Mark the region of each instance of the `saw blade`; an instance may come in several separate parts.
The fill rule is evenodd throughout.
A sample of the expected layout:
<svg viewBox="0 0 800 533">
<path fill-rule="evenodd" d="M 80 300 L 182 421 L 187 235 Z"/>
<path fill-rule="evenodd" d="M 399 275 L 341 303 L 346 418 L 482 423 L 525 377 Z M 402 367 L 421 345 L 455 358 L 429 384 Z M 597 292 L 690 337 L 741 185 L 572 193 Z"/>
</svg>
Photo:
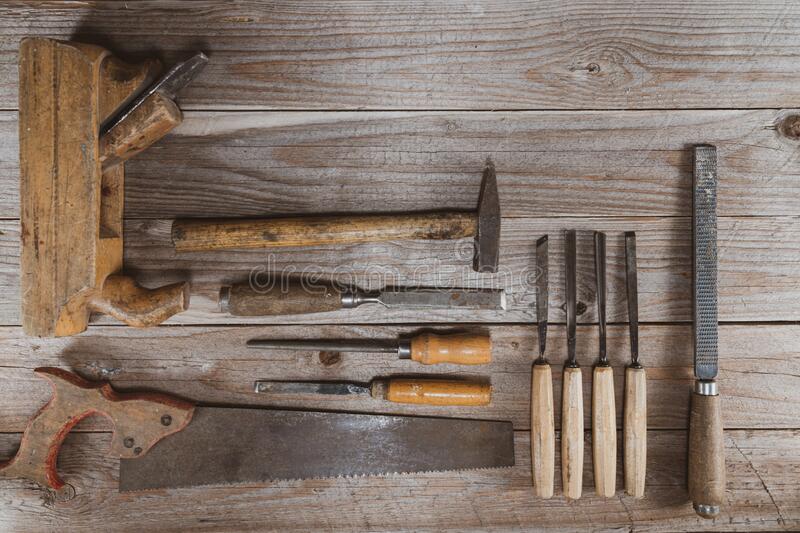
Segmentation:
<svg viewBox="0 0 800 533">
<path fill-rule="evenodd" d="M 717 155 L 715 146 L 703 145 L 694 148 L 693 224 L 693 297 L 694 352 L 695 374 L 698 379 L 711 380 L 715 378 L 718 372 L 718 322 L 717 277 L 718 260 L 717 253 Z"/>
<path fill-rule="evenodd" d="M 144 457 L 120 460 L 120 491 L 126 491 L 285 480 L 506 467 L 514 466 L 513 428 L 511 422 L 360 414 L 233 408 L 197 407 L 187 429 L 158 442 Z"/>
</svg>

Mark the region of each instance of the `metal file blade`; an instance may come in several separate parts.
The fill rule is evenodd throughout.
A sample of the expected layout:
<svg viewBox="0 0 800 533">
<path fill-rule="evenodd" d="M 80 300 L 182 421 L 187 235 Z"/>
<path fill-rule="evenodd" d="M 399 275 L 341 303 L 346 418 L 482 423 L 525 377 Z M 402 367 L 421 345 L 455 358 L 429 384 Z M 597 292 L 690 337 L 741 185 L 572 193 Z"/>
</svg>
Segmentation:
<svg viewBox="0 0 800 533">
<path fill-rule="evenodd" d="M 537 289 L 537 315 L 538 329 L 539 351 L 540 357 L 543 357 L 546 349 L 546 337 L 548 321 L 549 284 L 548 245 L 548 238 L 546 235 L 537 240 L 536 246 L 536 250 L 538 274 L 536 283 Z"/>
</svg>

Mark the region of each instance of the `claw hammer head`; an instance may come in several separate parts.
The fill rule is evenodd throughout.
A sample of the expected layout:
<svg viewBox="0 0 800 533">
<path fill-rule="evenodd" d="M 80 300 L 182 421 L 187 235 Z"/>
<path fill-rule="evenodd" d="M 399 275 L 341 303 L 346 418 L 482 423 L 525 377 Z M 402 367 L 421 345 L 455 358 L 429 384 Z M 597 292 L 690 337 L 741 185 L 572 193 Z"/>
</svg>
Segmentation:
<svg viewBox="0 0 800 533">
<path fill-rule="evenodd" d="M 486 166 L 484 170 L 478 207 L 477 231 L 475 237 L 475 253 L 473 263 L 473 269 L 478 272 L 485 273 L 496 273 L 498 268 L 501 219 L 499 197 L 497 187 L 496 174 L 493 162 L 487 157 Z"/>
</svg>

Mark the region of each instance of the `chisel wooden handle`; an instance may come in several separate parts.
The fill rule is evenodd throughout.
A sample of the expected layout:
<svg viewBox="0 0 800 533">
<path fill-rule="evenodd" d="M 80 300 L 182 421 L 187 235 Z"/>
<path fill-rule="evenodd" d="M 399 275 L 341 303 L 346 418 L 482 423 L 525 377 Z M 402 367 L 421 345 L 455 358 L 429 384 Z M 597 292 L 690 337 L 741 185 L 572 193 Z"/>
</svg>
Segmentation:
<svg viewBox="0 0 800 533">
<path fill-rule="evenodd" d="M 531 443 L 532 473 L 535 495 L 542 498 L 549 498 L 553 496 L 554 474 L 554 449 L 555 443 L 552 376 L 550 364 L 545 363 L 533 364 L 531 394 Z"/>
<path fill-rule="evenodd" d="M 419 404 L 442 406 L 484 406 L 489 404 L 491 400 L 491 385 L 484 383 L 429 379 L 390 379 L 390 380 L 373 381 L 371 393 L 373 397 L 379 397 L 394 403 Z"/>
<path fill-rule="evenodd" d="M 268 287 L 261 290 L 253 287 L 248 283 L 237 284 L 221 288 L 219 300 L 221 311 L 236 316 L 272 316 L 317 313 L 333 311 L 342 309 L 341 292 L 333 286 L 328 284 L 320 284 L 306 285 L 296 280 L 291 280 L 287 283 L 282 283 L 279 279 L 273 287 Z"/>
<path fill-rule="evenodd" d="M 596 366 L 593 373 L 592 427 L 593 464 L 595 485 L 595 490 L 598 496 L 605 497 L 613 497 L 616 490 L 616 450 L 617 446 L 616 427 L 616 417 L 613 374 L 613 369 L 609 366 Z"/>
<path fill-rule="evenodd" d="M 646 373 L 644 368 L 627 367 L 626 371 L 624 403 L 624 470 L 625 490 L 628 495 L 637 498 L 643 498 L 645 489 L 647 442 L 647 406 Z"/>
<path fill-rule="evenodd" d="M 584 430 L 582 376 L 580 368 L 568 367 L 564 369 L 562 389 L 562 417 L 561 440 L 562 483 L 565 496 L 570 499 L 579 499 L 582 493 L 584 450 Z"/>
<path fill-rule="evenodd" d="M 717 394 L 707 395 L 694 392 L 692 396 L 689 435 L 688 488 L 696 513 L 706 518 L 712 518 L 718 515 L 725 498 L 725 488 L 726 482 L 723 428 L 720 409 L 720 398 Z"/>
<path fill-rule="evenodd" d="M 491 338 L 486 335 L 480 335 L 465 333 L 458 334 L 440 335 L 429 333 L 424 333 L 412 338 L 410 342 L 411 356 L 412 360 L 426 365 L 446 363 L 464 365 L 478 365 L 490 363 L 492 358 Z"/>
<path fill-rule="evenodd" d="M 347 244 L 412 239 L 437 240 L 459 239 L 476 235 L 477 229 L 477 212 L 442 212 L 404 215 L 377 215 L 302 217 L 263 219 L 195 219 L 175 220 L 172 226 L 172 240 L 177 252 L 251 248 L 298 247 L 332 244 Z"/>
</svg>

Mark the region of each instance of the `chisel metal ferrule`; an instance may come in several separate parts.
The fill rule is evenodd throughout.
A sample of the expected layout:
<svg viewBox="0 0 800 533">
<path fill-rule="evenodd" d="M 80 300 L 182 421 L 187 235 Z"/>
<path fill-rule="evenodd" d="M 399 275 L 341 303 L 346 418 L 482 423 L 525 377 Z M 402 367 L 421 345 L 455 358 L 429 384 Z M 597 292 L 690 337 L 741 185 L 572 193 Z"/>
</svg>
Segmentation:
<svg viewBox="0 0 800 533">
<path fill-rule="evenodd" d="M 718 391 L 717 382 L 709 380 L 695 380 L 695 393 L 700 395 L 707 396 L 718 396 Z"/>
</svg>

